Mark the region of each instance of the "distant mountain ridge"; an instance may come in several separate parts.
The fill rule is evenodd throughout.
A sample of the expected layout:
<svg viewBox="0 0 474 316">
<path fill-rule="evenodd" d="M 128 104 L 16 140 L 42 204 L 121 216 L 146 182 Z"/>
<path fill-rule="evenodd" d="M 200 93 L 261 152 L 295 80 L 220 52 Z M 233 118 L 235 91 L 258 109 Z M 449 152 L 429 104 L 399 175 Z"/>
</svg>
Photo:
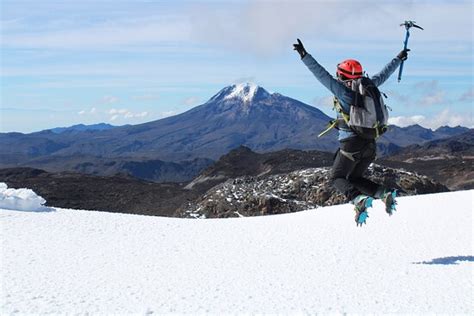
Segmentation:
<svg viewBox="0 0 474 316">
<path fill-rule="evenodd" d="M 446 185 L 449 189 L 453 190 L 470 189 L 474 188 L 474 130 L 469 130 L 461 134 L 439 139 L 432 140 L 419 145 L 414 144 L 403 148 L 393 155 L 383 158 L 381 163 L 388 166 L 396 168 L 402 168 L 424 174 Z"/>
<path fill-rule="evenodd" d="M 214 161 L 231 150 L 243 145 L 259 153 L 290 149 L 334 152 L 338 146 L 335 129 L 322 138 L 316 137 L 326 126 L 331 118 L 316 108 L 278 93 L 270 93 L 262 87 L 252 84 L 244 83 L 223 88 L 205 103 L 178 115 L 142 124 L 113 127 L 104 123 L 91 127 L 78 125 L 73 127 L 48 130 L 29 134 L 13 133 L 0 133 L 0 168 L 11 167 L 34 167 L 52 171 L 65 170 L 79 170 L 82 165 L 96 165 L 95 172 L 101 173 L 100 165 L 102 160 L 131 161 L 158 161 L 175 163 L 197 159 L 209 159 Z M 379 139 L 379 155 L 392 154 L 406 146 L 461 133 L 467 129 L 460 127 L 452 128 L 444 127 L 434 131 L 415 125 L 404 128 L 391 126 L 388 132 Z M 73 156 L 75 165 L 67 161 Z"/>
<path fill-rule="evenodd" d="M 49 129 L 48 130 L 54 133 L 59 134 L 65 132 L 72 132 L 93 131 L 97 131 L 106 130 L 117 127 L 106 123 L 99 123 L 97 124 L 87 125 L 83 124 L 79 124 L 67 127 L 60 127 Z"/>
</svg>

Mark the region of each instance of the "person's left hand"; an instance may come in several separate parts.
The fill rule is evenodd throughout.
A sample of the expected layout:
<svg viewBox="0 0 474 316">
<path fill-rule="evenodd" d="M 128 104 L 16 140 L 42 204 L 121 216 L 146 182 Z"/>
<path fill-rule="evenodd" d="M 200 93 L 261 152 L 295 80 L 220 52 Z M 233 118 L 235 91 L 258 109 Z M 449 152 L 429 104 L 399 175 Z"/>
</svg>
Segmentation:
<svg viewBox="0 0 474 316">
<path fill-rule="evenodd" d="M 405 61 L 408 57 L 408 51 L 410 51 L 410 49 L 405 49 L 401 51 L 397 56 L 399 58 L 403 61 Z"/>
</svg>

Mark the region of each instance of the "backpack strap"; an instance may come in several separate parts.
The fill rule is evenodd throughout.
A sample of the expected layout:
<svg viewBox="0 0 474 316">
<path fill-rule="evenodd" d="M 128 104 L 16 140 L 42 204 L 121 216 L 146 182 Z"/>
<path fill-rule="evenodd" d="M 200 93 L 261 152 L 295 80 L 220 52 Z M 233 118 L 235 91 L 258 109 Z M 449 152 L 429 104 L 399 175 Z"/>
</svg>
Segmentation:
<svg viewBox="0 0 474 316">
<path fill-rule="evenodd" d="M 328 133 L 332 128 L 337 128 L 337 119 L 334 119 L 330 121 L 326 127 L 318 136 L 319 137 L 321 137 Z"/>
<path fill-rule="evenodd" d="M 350 117 L 348 113 L 345 113 L 337 97 L 334 97 L 333 100 L 333 107 L 336 111 L 337 112 L 341 115 L 345 123 L 348 124 L 350 119 Z"/>
<path fill-rule="evenodd" d="M 347 125 L 349 121 L 349 114 L 345 113 L 337 97 L 333 97 L 333 107 L 337 112 L 341 114 L 342 120 L 341 118 L 337 118 L 330 121 L 329 122 L 325 129 L 318 135 L 318 137 L 322 137 L 326 134 L 333 128 L 339 129 L 340 124 L 341 125 Z"/>
</svg>

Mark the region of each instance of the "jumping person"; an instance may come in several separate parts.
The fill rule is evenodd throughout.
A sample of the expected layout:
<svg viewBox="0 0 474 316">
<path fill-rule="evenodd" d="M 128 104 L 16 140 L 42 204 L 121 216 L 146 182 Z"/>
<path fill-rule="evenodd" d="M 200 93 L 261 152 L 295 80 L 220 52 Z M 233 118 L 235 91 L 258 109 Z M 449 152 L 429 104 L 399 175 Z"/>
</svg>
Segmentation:
<svg viewBox="0 0 474 316">
<path fill-rule="evenodd" d="M 298 38 L 294 48 L 299 54 L 303 62 L 319 81 L 335 95 L 334 102 L 337 113 L 337 119 L 332 121 L 331 127 L 336 127 L 339 131 L 338 138 L 340 145 L 333 164 L 331 174 L 331 181 L 334 188 L 345 195 L 349 201 L 354 204 L 356 214 L 355 219 L 357 226 L 365 223 L 368 216 L 367 209 L 372 206 L 373 198 L 379 198 L 384 201 L 387 212 L 390 216 L 395 209 L 396 190 L 387 188 L 368 179 L 363 177 L 364 173 L 375 159 L 376 155 L 376 138 L 386 131 L 388 114 L 381 95 L 377 87 L 384 83 L 403 61 L 407 59 L 409 49 L 404 49 L 394 58 L 377 74 L 369 78 L 363 75 L 363 68 L 358 61 L 351 59 L 345 60 L 337 65 L 336 75 L 337 79 L 333 78 L 305 49 L 301 41 Z M 365 111 L 370 107 L 373 111 Z"/>
</svg>

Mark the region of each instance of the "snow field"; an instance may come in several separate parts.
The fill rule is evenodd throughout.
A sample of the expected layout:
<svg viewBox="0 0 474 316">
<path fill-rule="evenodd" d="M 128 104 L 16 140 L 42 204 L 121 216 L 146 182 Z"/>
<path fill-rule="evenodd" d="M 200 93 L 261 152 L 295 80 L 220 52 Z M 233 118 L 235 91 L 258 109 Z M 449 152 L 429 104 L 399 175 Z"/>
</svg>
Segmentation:
<svg viewBox="0 0 474 316">
<path fill-rule="evenodd" d="M 0 313 L 159 313 L 402 313 L 472 313 L 473 307 L 473 191 L 453 192 L 400 198 L 397 213 L 389 218 L 380 200 L 375 202 L 367 222 L 362 228 L 356 227 L 351 204 L 328 207 L 290 214 L 247 218 L 202 220 L 167 218 L 59 209 L 53 212 L 37 213 L 0 210 L 0 225 L 2 286 Z"/>
</svg>

